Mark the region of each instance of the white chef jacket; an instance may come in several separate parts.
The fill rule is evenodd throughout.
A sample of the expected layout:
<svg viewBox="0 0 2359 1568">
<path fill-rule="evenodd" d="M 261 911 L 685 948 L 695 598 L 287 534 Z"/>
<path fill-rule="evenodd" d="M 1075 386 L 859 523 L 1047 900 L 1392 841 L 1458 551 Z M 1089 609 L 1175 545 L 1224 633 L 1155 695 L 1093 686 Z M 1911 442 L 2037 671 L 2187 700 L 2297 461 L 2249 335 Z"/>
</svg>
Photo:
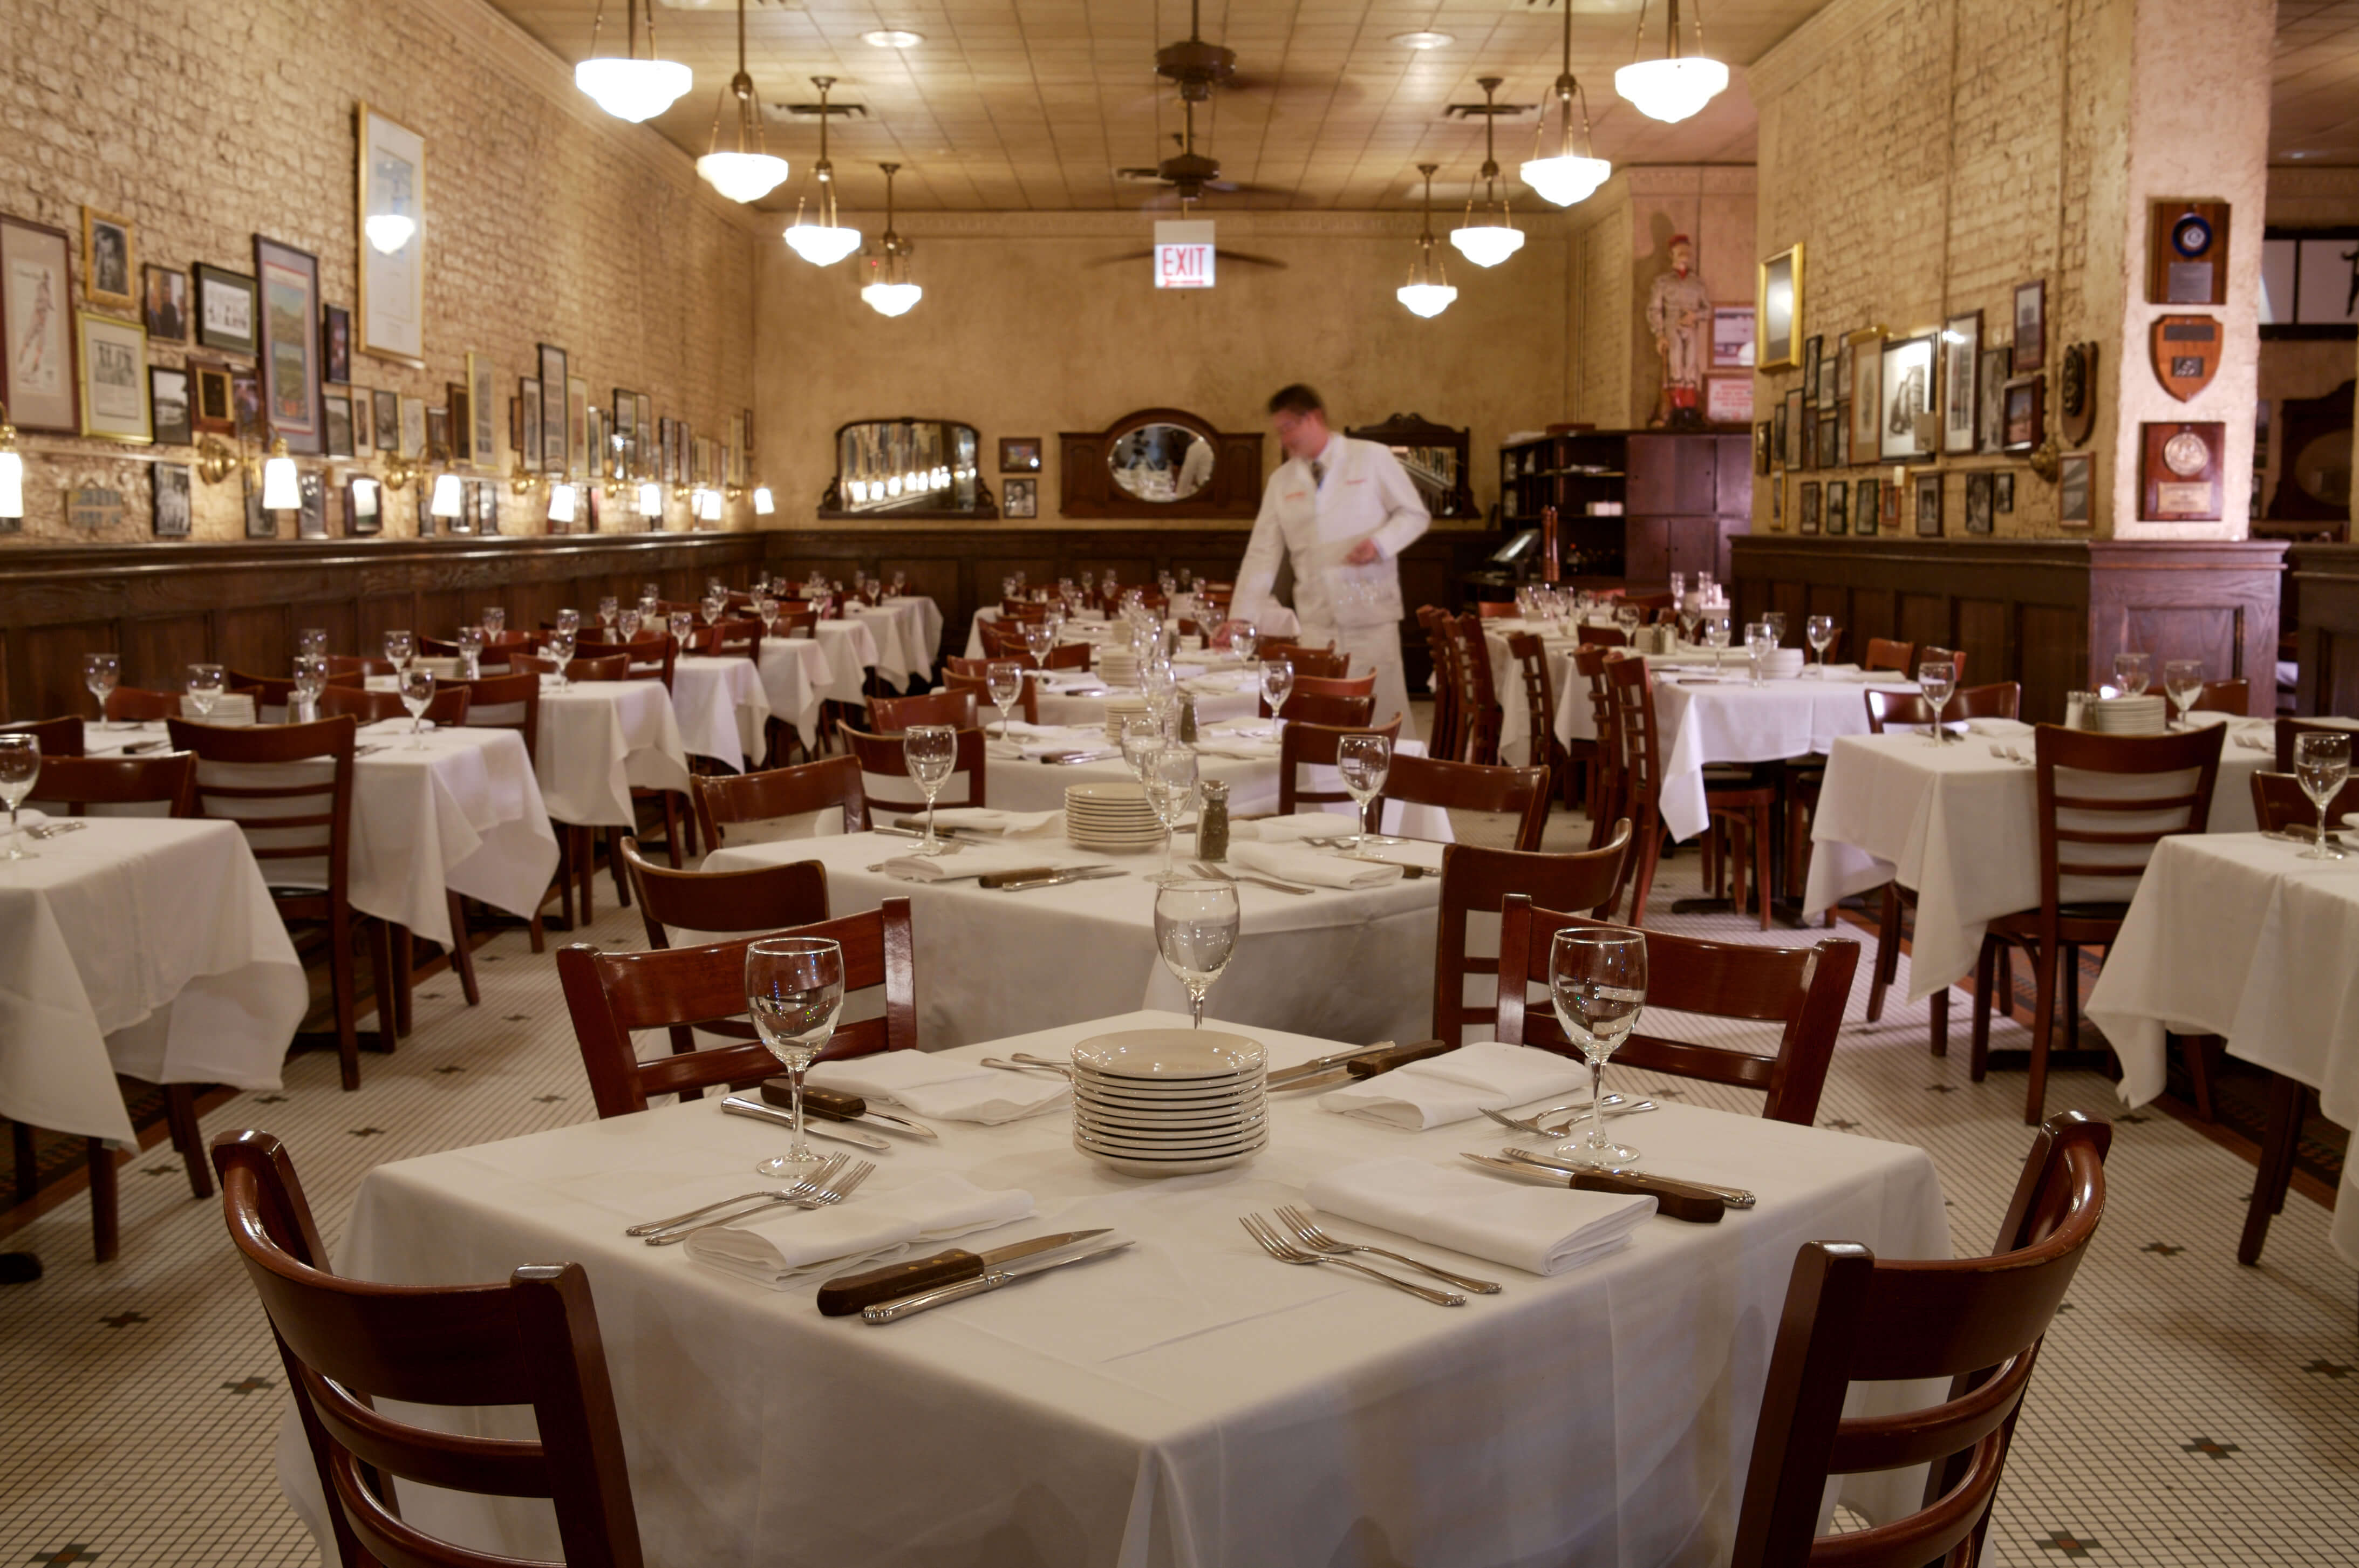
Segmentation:
<svg viewBox="0 0 2359 1568">
<path fill-rule="evenodd" d="M 1296 615 L 1304 626 L 1347 627 L 1397 623 L 1405 614 L 1396 558 L 1430 528 L 1430 517 L 1419 492 L 1387 446 L 1332 433 L 1318 459 L 1325 467 L 1324 480 L 1314 484 L 1310 461 L 1289 458 L 1271 474 L 1232 598 L 1231 615 L 1246 621 L 1263 617 L 1275 604 L 1271 596 L 1280 562 L 1292 559 Z M 1343 559 L 1364 538 L 1375 540 L 1380 557 L 1365 566 L 1348 566 Z"/>
</svg>

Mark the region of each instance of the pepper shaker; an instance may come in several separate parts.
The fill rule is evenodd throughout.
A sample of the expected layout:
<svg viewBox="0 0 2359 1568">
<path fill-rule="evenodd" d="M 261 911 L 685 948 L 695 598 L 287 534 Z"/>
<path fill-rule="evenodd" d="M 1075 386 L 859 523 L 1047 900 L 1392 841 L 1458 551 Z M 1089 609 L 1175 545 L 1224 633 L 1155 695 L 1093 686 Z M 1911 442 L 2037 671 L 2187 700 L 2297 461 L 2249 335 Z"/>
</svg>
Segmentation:
<svg viewBox="0 0 2359 1568">
<path fill-rule="evenodd" d="M 1230 834 L 1229 804 L 1229 784 L 1223 780 L 1205 779 L 1199 782 L 1199 821 L 1197 832 L 1197 857 L 1211 862 L 1225 861 Z"/>
</svg>

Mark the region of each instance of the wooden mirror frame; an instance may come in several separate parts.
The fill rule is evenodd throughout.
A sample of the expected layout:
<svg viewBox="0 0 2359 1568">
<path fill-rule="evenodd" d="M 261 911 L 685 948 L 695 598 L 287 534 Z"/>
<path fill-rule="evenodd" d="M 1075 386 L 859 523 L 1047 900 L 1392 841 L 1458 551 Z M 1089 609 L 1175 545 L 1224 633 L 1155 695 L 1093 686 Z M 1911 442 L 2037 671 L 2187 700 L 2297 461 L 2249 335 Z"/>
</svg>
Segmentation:
<svg viewBox="0 0 2359 1568">
<path fill-rule="evenodd" d="M 901 416 L 847 420 L 838 426 L 831 438 L 831 462 L 836 466 L 820 500 L 816 515 L 821 520 L 954 520 L 997 519 L 999 507 L 984 474 L 982 437 L 977 428 L 962 419 Z M 887 424 L 940 425 L 948 430 L 964 430 L 976 434 L 976 499 L 973 508 L 945 507 L 910 508 L 881 511 L 847 509 L 842 504 L 842 439 L 845 431 L 861 426 Z"/>
<path fill-rule="evenodd" d="M 1472 492 L 1469 465 L 1471 459 L 1471 428 L 1455 428 L 1429 421 L 1420 414 L 1394 414 L 1379 424 L 1345 430 L 1346 437 L 1380 443 L 1388 447 L 1446 447 L 1454 451 L 1458 458 L 1455 490 L 1441 498 L 1440 508 L 1430 511 L 1436 520 L 1480 517 Z"/>
<path fill-rule="evenodd" d="M 1223 433 L 1203 419 L 1180 409 L 1157 408 L 1134 411 L 1099 432 L 1060 432 L 1060 511 L 1065 517 L 1142 519 L 1255 518 L 1258 514 L 1264 480 L 1262 458 L 1263 432 Z M 1132 430 L 1152 424 L 1172 424 L 1190 430 L 1212 445 L 1215 463 L 1211 485 L 1185 500 L 1159 503 L 1134 497 L 1114 484 L 1106 458 L 1117 441 Z"/>
</svg>

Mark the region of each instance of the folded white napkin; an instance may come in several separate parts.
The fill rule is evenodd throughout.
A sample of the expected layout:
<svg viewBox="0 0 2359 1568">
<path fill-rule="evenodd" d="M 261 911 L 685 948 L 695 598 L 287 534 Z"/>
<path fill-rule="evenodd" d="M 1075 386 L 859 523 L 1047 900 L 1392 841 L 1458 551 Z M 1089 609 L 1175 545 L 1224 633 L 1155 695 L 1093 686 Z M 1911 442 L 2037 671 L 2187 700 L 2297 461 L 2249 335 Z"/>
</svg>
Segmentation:
<svg viewBox="0 0 2359 1568">
<path fill-rule="evenodd" d="M 1401 879 L 1403 873 L 1397 865 L 1379 865 L 1293 844 L 1249 842 L 1231 844 L 1229 859 L 1243 869 L 1294 882 L 1343 889 L 1364 889 L 1380 887 Z"/>
<path fill-rule="evenodd" d="M 2035 726 L 2018 721 L 1997 717 L 1979 717 L 1966 720 L 1965 727 L 1970 734 L 1995 737 L 2017 737 L 2033 733 Z"/>
<path fill-rule="evenodd" d="M 1231 823 L 1232 842 L 1291 843 L 1305 839 L 1334 837 L 1353 832 L 1353 820 L 1338 812 L 1310 811 L 1296 812 L 1288 816 L 1234 821 Z"/>
<path fill-rule="evenodd" d="M 807 1082 L 906 1109 L 921 1118 L 999 1124 L 1026 1117 L 1062 1105 L 1071 1099 L 1071 1085 L 1063 1076 L 984 1068 L 972 1062 L 949 1060 L 915 1051 L 897 1051 L 815 1064 L 807 1074 Z"/>
<path fill-rule="evenodd" d="M 1588 1084 L 1590 1073 L 1583 1062 L 1542 1050 L 1481 1041 L 1357 1082 L 1322 1095 L 1320 1102 L 1326 1110 L 1416 1131 L 1474 1117 L 1484 1109 L 1501 1109 L 1560 1094 Z"/>
<path fill-rule="evenodd" d="M 1062 810 L 1026 812 L 978 807 L 937 808 L 935 818 L 938 828 L 956 828 L 973 833 L 997 834 L 1005 838 L 1061 835 Z"/>
<path fill-rule="evenodd" d="M 2249 721 L 2245 715 L 2233 714 L 2222 712 L 2202 710 L 2192 710 L 2184 715 L 2185 722 L 2193 726 L 2252 722 L 2269 724 L 2273 730 L 2273 721 Z"/>
<path fill-rule="evenodd" d="M 1036 1210 L 1032 1195 L 1024 1190 L 985 1190 L 951 1172 L 926 1176 L 889 1192 L 863 1191 L 843 1203 L 813 1211 L 777 1204 L 748 1223 L 712 1227 L 691 1234 L 683 1245 L 690 1258 L 778 1291 L 794 1288 L 804 1276 L 848 1271 L 868 1262 L 900 1255 L 915 1244 L 939 1242 L 1024 1219 Z"/>
<path fill-rule="evenodd" d="M 1411 1157 L 1398 1156 L 1353 1166 L 1321 1176 L 1306 1188 L 1310 1203 L 1324 1212 L 1544 1277 L 1557 1275 L 1625 1247 L 1636 1225 L 1657 1211 L 1655 1198 L 1548 1189 L 1433 1165 Z"/>
<path fill-rule="evenodd" d="M 881 864 L 886 875 L 899 880 L 929 883 L 1027 868 L 1043 864 L 1038 852 L 1007 848 L 989 848 L 968 845 L 952 854 L 931 856 L 912 852 L 889 857 Z"/>
</svg>

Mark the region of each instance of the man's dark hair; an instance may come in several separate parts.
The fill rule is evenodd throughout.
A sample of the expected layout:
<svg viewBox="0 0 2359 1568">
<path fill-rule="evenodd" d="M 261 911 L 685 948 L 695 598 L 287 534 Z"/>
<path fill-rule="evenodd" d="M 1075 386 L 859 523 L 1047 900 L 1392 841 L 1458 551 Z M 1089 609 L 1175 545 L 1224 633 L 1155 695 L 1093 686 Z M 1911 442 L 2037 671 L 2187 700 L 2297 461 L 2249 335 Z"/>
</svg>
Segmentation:
<svg viewBox="0 0 2359 1568">
<path fill-rule="evenodd" d="M 1286 386 L 1271 396 L 1267 403 L 1267 412 L 1273 416 L 1284 412 L 1298 415 L 1318 413 L 1323 416 L 1326 411 L 1323 401 L 1316 390 L 1306 384 L 1296 383 Z"/>
</svg>

